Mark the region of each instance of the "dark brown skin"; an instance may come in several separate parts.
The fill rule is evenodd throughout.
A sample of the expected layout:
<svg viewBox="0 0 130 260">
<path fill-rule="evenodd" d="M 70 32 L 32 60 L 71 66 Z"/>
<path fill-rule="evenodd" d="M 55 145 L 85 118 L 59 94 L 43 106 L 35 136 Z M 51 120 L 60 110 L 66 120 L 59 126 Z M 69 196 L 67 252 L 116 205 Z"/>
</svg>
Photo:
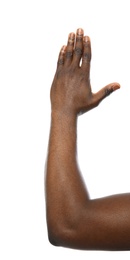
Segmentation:
<svg viewBox="0 0 130 260">
<path fill-rule="evenodd" d="M 77 161 L 77 123 L 78 115 L 86 112 L 95 107 L 107 96 L 112 92 L 120 88 L 119 83 L 113 83 L 108 85 L 95 94 L 92 93 L 90 82 L 90 77 L 91 45 L 90 38 L 84 35 L 83 29 L 78 29 L 75 37 L 74 33 L 69 34 L 67 46 L 63 46 L 59 55 L 56 73 L 52 84 L 51 93 L 51 106 L 52 110 L 51 117 L 51 126 L 46 171 L 46 202 L 47 222 L 49 241 L 54 245 L 77 249 L 110 250 L 130 250 L 130 194 L 126 194 L 116 195 L 98 199 L 90 199 L 88 192 L 82 178 Z"/>
</svg>

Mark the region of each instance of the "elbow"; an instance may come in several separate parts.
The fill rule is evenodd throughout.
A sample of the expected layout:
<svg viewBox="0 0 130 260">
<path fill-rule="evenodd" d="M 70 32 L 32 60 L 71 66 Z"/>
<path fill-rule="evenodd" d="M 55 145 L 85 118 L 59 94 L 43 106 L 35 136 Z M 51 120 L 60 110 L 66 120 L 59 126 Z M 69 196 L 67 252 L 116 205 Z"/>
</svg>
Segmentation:
<svg viewBox="0 0 130 260">
<path fill-rule="evenodd" d="M 53 222 L 52 220 L 51 222 L 47 220 L 47 227 L 48 241 L 49 241 L 51 245 L 56 246 L 60 246 L 61 234 L 60 235 L 58 224 Z"/>
<path fill-rule="evenodd" d="M 48 217 L 47 219 L 47 227 L 48 241 L 49 241 L 51 245 L 55 246 L 59 246 L 58 238 L 58 234 L 57 230 L 56 225 L 53 225 L 55 224 L 51 221 L 52 222 L 48 221 Z"/>
<path fill-rule="evenodd" d="M 56 246 L 60 246 L 60 241 L 57 235 L 56 234 L 52 234 L 52 232 L 48 232 L 48 239 L 51 245 Z"/>
<path fill-rule="evenodd" d="M 57 226 L 53 227 L 52 228 L 48 227 L 48 239 L 51 245 L 56 246 L 64 246 L 64 241 L 65 239 L 64 234 L 64 230 L 63 232 L 64 228 L 62 226 L 59 231 L 59 227 L 55 227 Z"/>
<path fill-rule="evenodd" d="M 61 246 L 62 247 L 70 247 L 70 242 L 73 235 L 73 230 L 70 228 L 65 227 L 67 226 L 57 224 L 55 225 L 50 227 L 49 225 L 48 228 L 48 239 L 51 244 L 51 245 L 59 247 Z"/>
<path fill-rule="evenodd" d="M 58 226 L 57 221 L 54 221 L 54 217 L 51 217 L 47 215 L 46 221 L 47 223 L 47 227 L 48 241 L 49 241 L 51 245 L 56 246 L 60 246 L 60 241 L 59 228 L 59 224 Z"/>
<path fill-rule="evenodd" d="M 50 214 L 50 212 L 47 212 L 46 218 L 47 228 L 48 241 L 49 241 L 51 245 L 59 247 L 62 246 L 66 246 L 66 241 L 68 245 L 68 243 L 67 241 L 69 237 L 68 233 L 71 233 L 71 230 L 70 225 L 67 224 L 65 219 L 63 218 L 62 217 L 62 213 L 59 218 L 59 215 L 55 215 L 53 211 L 53 214 Z"/>
<path fill-rule="evenodd" d="M 79 240 L 80 226 L 79 224 L 82 222 L 82 218 L 81 212 L 76 215 L 72 214 L 71 213 L 71 218 L 70 216 L 66 214 L 66 216 L 62 214 L 56 214 L 55 216 L 54 211 L 52 215 L 48 210 L 47 219 L 46 217 L 47 223 L 47 225 L 48 239 L 51 244 L 51 245 L 61 247 L 73 248 L 77 248 L 77 241 Z"/>
</svg>

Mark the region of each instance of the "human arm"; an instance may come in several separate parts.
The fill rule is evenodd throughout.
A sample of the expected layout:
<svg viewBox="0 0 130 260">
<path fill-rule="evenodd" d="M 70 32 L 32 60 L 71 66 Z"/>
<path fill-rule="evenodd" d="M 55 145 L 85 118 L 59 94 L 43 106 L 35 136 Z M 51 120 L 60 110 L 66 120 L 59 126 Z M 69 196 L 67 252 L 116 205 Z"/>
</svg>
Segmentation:
<svg viewBox="0 0 130 260">
<path fill-rule="evenodd" d="M 52 107 L 50 137 L 49 141 L 48 154 L 46 168 L 46 202 L 47 222 L 49 239 L 52 244 L 62 246 L 79 249 L 126 250 L 130 249 L 130 195 L 126 194 L 91 200 L 86 187 L 84 183 L 78 166 L 77 157 L 77 125 L 78 115 L 88 111 L 96 106 L 110 93 L 119 88 L 119 84 L 116 83 L 110 84 L 102 89 L 94 95 L 91 90 L 89 74 L 90 74 L 91 47 L 89 38 L 83 36 L 83 30 L 78 30 L 75 42 L 75 34 L 69 35 L 67 47 L 63 47 L 59 55 L 57 68 L 51 90 L 51 103 Z M 80 68 L 79 64 L 82 57 L 82 63 Z"/>
</svg>

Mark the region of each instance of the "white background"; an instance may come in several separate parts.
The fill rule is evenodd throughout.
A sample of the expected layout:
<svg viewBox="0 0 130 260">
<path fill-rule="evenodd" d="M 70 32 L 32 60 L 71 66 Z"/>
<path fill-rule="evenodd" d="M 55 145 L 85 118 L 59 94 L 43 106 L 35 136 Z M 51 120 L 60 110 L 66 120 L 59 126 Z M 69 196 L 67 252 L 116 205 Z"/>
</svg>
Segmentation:
<svg viewBox="0 0 130 260">
<path fill-rule="evenodd" d="M 67 1 L 35 0 L 0 0 L 0 7 L 0 259 L 38 260 L 47 259 L 84 259 L 129 259 L 130 252 L 104 252 L 80 251 L 54 247 L 48 243 L 46 226 L 44 192 L 44 168 L 48 141 L 50 121 L 50 106 L 49 93 L 51 84 L 55 71 L 58 53 L 62 45 L 66 44 L 68 33 L 82 27 L 87 35 L 91 36 L 93 58 L 91 68 L 91 80 L 93 91 L 97 91 L 105 85 L 117 81 L 123 87 L 105 100 L 98 108 L 79 118 L 78 131 L 78 141 L 79 163 L 91 197 L 94 198 L 116 193 L 129 192 L 130 188 L 129 180 L 130 168 L 129 162 L 130 146 L 130 139 L 129 135 L 130 129 L 129 117 L 130 105 L 130 34 L 130 26 L 129 1 L 125 0 L 94 0 Z"/>
</svg>

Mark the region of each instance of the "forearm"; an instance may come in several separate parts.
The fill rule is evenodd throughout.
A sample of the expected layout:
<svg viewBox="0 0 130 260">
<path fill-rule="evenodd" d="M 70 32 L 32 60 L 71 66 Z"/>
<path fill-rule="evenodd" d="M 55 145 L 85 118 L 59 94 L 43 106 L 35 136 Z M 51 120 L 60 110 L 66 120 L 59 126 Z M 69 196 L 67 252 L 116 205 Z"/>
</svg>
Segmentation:
<svg viewBox="0 0 130 260">
<path fill-rule="evenodd" d="M 59 230 L 59 232 L 66 228 L 67 229 L 72 228 L 72 222 L 74 229 L 77 224 L 78 219 L 81 209 L 87 202 L 89 198 L 82 179 L 80 173 L 77 161 L 77 117 L 60 114 L 52 114 L 51 127 L 49 145 L 47 163 L 46 174 L 46 192 L 47 208 L 47 212 L 48 228 L 51 228 L 51 232 L 54 227 L 54 223 L 56 220 L 56 230 Z"/>
</svg>

